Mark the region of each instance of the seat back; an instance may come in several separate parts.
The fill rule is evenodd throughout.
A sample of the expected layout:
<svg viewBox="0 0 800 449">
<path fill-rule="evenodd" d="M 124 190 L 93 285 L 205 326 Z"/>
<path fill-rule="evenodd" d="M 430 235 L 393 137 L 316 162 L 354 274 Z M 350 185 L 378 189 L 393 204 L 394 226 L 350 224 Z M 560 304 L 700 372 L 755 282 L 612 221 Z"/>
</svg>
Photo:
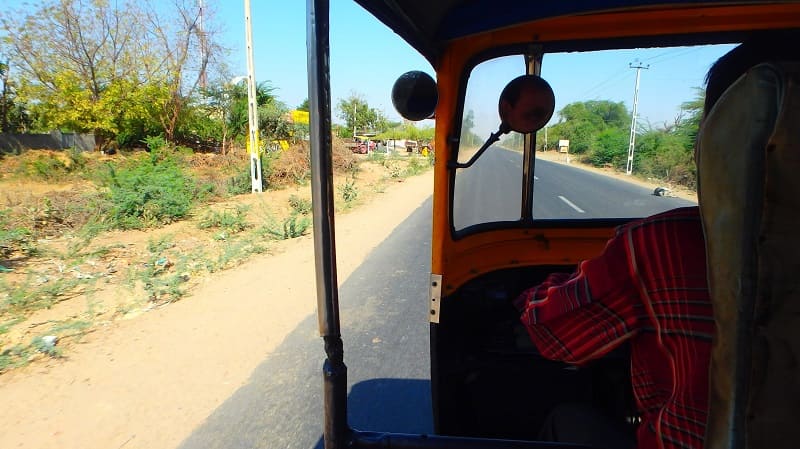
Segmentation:
<svg viewBox="0 0 800 449">
<path fill-rule="evenodd" d="M 777 62 L 753 67 L 727 90 L 708 114 L 698 136 L 699 203 L 706 239 L 709 284 L 717 329 L 710 369 L 710 410 L 705 447 L 712 449 L 800 448 L 800 85 L 800 64 L 793 62 Z"/>
</svg>

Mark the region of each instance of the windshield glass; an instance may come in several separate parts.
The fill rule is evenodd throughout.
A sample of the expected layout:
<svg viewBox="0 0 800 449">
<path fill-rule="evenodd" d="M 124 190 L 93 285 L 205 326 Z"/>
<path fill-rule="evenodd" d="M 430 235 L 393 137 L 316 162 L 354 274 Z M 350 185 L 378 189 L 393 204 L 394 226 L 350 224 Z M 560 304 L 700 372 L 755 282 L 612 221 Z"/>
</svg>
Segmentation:
<svg viewBox="0 0 800 449">
<path fill-rule="evenodd" d="M 702 109 L 704 77 L 710 65 L 734 45 L 704 46 L 545 54 L 540 75 L 550 83 L 555 93 L 556 103 L 555 113 L 545 128 L 533 135 L 535 154 L 532 220 L 571 219 L 626 219 L 646 216 L 678 207 L 696 205 L 696 175 L 693 158 L 694 141 Z M 460 230 L 477 224 L 522 220 L 523 161 L 524 135 L 511 132 L 490 148 L 471 167 L 456 170 L 453 212 L 455 229 Z M 467 85 L 458 158 L 459 162 L 466 162 L 500 124 L 497 109 L 498 97 L 506 83 L 525 72 L 524 56 L 516 55 L 484 61 L 471 71 Z"/>
</svg>

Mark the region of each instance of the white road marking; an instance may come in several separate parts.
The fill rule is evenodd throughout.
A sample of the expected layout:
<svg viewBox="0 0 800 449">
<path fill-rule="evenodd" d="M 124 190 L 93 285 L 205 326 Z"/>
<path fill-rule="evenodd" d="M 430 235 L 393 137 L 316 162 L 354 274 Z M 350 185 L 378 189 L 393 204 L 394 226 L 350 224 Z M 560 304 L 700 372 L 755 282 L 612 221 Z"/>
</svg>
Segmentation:
<svg viewBox="0 0 800 449">
<path fill-rule="evenodd" d="M 559 198 L 568 205 L 580 213 L 585 213 L 585 211 L 580 208 L 576 205 L 563 196 L 560 196 L 559 194 Z"/>
</svg>

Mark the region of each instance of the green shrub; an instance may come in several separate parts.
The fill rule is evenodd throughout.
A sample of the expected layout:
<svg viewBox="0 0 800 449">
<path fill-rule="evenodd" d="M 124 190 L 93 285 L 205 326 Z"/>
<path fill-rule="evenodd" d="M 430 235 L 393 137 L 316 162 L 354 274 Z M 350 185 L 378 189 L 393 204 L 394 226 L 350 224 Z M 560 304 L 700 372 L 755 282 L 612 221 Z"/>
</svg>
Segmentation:
<svg viewBox="0 0 800 449">
<path fill-rule="evenodd" d="M 108 179 L 111 203 L 110 218 L 113 226 L 123 229 L 140 229 L 169 223 L 182 218 L 189 212 L 196 198 L 197 189 L 195 181 L 170 157 L 163 157 L 152 151 L 150 160 L 133 166 L 117 169 L 110 165 Z"/>
<path fill-rule="evenodd" d="M 419 157 L 413 156 L 408 159 L 408 164 L 405 171 L 406 176 L 413 176 L 421 174 L 425 171 L 430 167 L 429 163 L 427 159 L 423 162 Z"/>
<path fill-rule="evenodd" d="M 0 259 L 7 257 L 18 251 L 26 255 L 31 255 L 35 254 L 34 238 L 30 230 L 19 227 L 12 227 L 8 217 L 9 213 L 8 210 L 0 210 Z"/>
<path fill-rule="evenodd" d="M 294 212 L 298 214 L 305 215 L 311 213 L 312 208 L 312 204 L 311 200 L 299 197 L 295 195 L 291 195 L 288 201 L 290 206 Z"/>
<path fill-rule="evenodd" d="M 629 135 L 623 130 L 614 128 L 610 128 L 598 134 L 594 148 L 588 153 L 588 158 L 592 165 L 600 167 L 609 166 L 616 168 L 620 168 L 625 166 L 627 161 L 628 143 Z"/>
<path fill-rule="evenodd" d="M 249 227 L 246 221 L 247 206 L 238 206 L 233 210 L 224 210 L 220 212 L 211 210 L 205 214 L 198 224 L 198 228 L 205 229 L 217 228 L 232 233 L 237 233 L 243 231 Z"/>
<path fill-rule="evenodd" d="M 230 195 L 238 195 L 252 192 L 252 178 L 250 164 L 250 160 L 248 157 L 238 170 L 235 175 L 230 178 L 227 185 L 227 193 Z M 272 157 L 265 155 L 261 155 L 262 176 L 261 181 L 261 185 L 262 191 L 267 189 L 269 177 L 272 171 Z"/>
<path fill-rule="evenodd" d="M 74 147 L 67 150 L 67 155 L 70 162 L 69 166 L 66 169 L 71 172 L 81 171 L 85 169 L 87 164 L 87 160 L 82 151 Z"/>
<path fill-rule="evenodd" d="M 23 162 L 20 166 L 18 171 L 24 175 L 29 177 L 36 178 L 48 181 L 56 181 L 64 178 L 68 171 L 66 164 L 61 159 L 45 155 L 39 155 L 34 159 Z"/>
<path fill-rule="evenodd" d="M 277 229 L 274 227 L 268 227 L 265 229 L 267 233 L 275 238 L 283 240 L 302 236 L 310 226 L 311 222 L 310 218 L 295 214 L 293 214 L 284 220 L 281 228 Z"/>
<path fill-rule="evenodd" d="M 348 206 L 352 204 L 358 197 L 358 189 L 355 184 L 355 179 L 347 179 L 345 184 L 340 187 L 340 194 L 342 198 Z"/>
<path fill-rule="evenodd" d="M 143 139 L 143 143 L 147 146 L 149 152 L 156 152 L 162 150 L 168 144 L 165 138 L 160 135 L 155 136 L 148 136 Z"/>
</svg>

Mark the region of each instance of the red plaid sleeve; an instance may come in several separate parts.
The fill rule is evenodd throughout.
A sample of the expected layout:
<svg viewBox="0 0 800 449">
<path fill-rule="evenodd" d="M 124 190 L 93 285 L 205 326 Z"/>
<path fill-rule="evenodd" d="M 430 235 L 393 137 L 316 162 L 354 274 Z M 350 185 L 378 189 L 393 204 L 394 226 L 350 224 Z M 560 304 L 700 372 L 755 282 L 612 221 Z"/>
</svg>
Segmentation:
<svg viewBox="0 0 800 449">
<path fill-rule="evenodd" d="M 514 303 L 518 306 L 524 307 L 521 318 L 533 342 L 544 357 L 579 364 L 599 357 L 610 351 L 635 334 L 642 325 L 647 322 L 647 316 L 638 299 L 638 289 L 631 272 L 625 240 L 618 236 L 610 241 L 601 255 L 596 258 L 582 262 L 577 272 L 570 274 L 554 274 L 548 277 L 545 282 L 524 292 Z"/>
</svg>

